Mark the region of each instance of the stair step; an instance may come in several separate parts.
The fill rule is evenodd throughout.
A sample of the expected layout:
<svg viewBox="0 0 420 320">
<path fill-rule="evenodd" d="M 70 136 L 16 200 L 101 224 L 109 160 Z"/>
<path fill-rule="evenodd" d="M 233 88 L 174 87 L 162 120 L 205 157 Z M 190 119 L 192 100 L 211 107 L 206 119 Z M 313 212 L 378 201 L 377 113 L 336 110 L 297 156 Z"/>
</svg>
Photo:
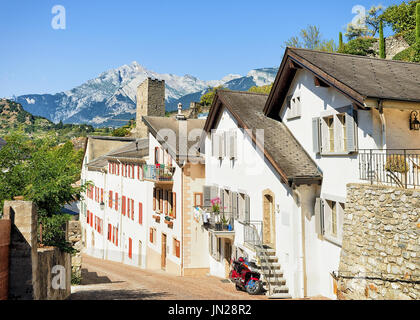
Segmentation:
<svg viewBox="0 0 420 320">
<path fill-rule="evenodd" d="M 264 276 L 264 279 L 265 281 L 270 283 L 271 286 L 285 285 L 287 280 L 282 277 L 278 277 L 277 280 L 273 277 L 269 278 L 265 278 Z"/>
<path fill-rule="evenodd" d="M 286 285 L 283 285 L 279 286 L 274 286 L 272 289 L 273 294 L 284 293 L 289 293 L 289 289 Z"/>
<path fill-rule="evenodd" d="M 290 294 L 286 293 L 275 293 L 271 295 L 268 294 L 268 291 L 267 294 L 268 299 L 292 299 L 292 296 Z"/>
<path fill-rule="evenodd" d="M 280 264 L 276 262 L 277 263 L 268 263 L 270 264 L 265 263 L 261 263 L 258 267 L 261 269 L 267 269 L 272 268 L 270 269 L 276 270 L 281 269 L 281 265 Z"/>
</svg>

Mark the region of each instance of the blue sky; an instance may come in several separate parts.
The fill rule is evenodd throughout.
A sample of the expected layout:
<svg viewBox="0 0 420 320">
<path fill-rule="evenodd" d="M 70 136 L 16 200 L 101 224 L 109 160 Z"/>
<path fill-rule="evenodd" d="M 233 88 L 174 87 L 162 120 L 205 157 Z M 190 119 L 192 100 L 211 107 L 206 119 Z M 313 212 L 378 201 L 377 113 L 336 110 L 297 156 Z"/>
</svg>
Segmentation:
<svg viewBox="0 0 420 320">
<path fill-rule="evenodd" d="M 285 40 L 298 33 L 300 29 L 312 24 L 319 26 L 325 38 L 334 38 L 338 43 L 338 35 L 353 18 L 352 8 L 356 5 L 370 6 L 380 4 L 386 6 L 402 2 L 397 0 L 370 1 L 356 0 L 292 1 L 274 0 L 186 1 L 180 0 L 174 1 L 106 0 L 0 0 L 0 97 L 37 93 L 54 93 L 71 89 L 107 70 L 136 61 L 148 69 L 161 73 L 190 74 L 205 80 L 219 79 L 229 73 L 244 74 L 254 68 L 279 66 L 284 50 L 283 45 Z M 51 11 L 54 5 L 63 5 L 66 10 L 66 30 L 55 30 L 50 26 L 54 15 Z"/>
</svg>

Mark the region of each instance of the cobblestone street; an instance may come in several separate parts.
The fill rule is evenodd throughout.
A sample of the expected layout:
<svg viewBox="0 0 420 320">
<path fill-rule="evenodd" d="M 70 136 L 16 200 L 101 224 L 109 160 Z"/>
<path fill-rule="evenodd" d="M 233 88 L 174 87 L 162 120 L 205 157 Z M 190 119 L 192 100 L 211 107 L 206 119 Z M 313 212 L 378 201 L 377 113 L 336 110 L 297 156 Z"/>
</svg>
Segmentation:
<svg viewBox="0 0 420 320">
<path fill-rule="evenodd" d="M 169 275 L 162 271 L 154 271 L 144 270 L 114 262 L 94 258 L 84 255 L 82 266 L 82 274 L 83 278 L 82 285 L 72 287 L 71 300 L 186 300 L 244 300 L 248 299 L 267 300 L 266 295 L 255 296 L 251 296 L 244 292 L 238 292 L 233 284 L 224 280 L 211 276 L 181 277 Z"/>
</svg>

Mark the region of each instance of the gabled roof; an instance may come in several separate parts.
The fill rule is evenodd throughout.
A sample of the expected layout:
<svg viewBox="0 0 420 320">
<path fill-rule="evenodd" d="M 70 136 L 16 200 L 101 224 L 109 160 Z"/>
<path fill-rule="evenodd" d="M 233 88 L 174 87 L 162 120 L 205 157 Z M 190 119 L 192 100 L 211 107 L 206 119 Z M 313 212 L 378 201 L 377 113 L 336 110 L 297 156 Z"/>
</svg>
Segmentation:
<svg viewBox="0 0 420 320">
<path fill-rule="evenodd" d="M 283 104 L 289 88 L 297 70 L 302 69 L 308 70 L 327 85 L 335 88 L 358 105 L 362 106 L 367 98 L 377 99 L 416 102 L 420 102 L 420 64 L 373 58 L 369 57 L 291 48 L 287 48 L 266 105 L 264 109 L 264 113 L 274 118 L 278 118 L 278 112 Z"/>
<path fill-rule="evenodd" d="M 177 162 L 180 163 L 180 160 L 185 160 L 194 155 L 197 159 L 202 157 L 198 151 L 193 155 L 188 153 L 199 141 L 199 139 L 193 140 L 188 139 L 193 130 L 196 130 L 199 138 L 206 121 L 204 120 L 197 119 L 177 120 L 176 118 L 143 116 L 143 121 L 149 129 L 150 133 L 154 136 Z M 171 139 L 165 139 L 166 137 L 162 135 L 162 130 L 169 130 L 176 134 L 176 142 Z M 187 141 L 186 145 L 185 145 L 179 141 Z"/>
<path fill-rule="evenodd" d="M 225 107 L 237 121 L 240 127 L 252 130 L 252 134 L 251 138 L 264 153 L 266 157 L 280 175 L 285 183 L 295 182 L 296 184 L 307 183 L 318 183 L 322 178 L 322 174 L 315 163 L 283 123 L 264 116 L 263 109 L 269 95 L 246 92 L 242 92 L 223 90 L 218 90 L 215 97 L 211 110 L 204 129 L 207 132 L 215 128 L 222 113 Z M 256 129 L 264 129 L 264 146 L 259 145 L 256 136 Z"/>
<path fill-rule="evenodd" d="M 149 139 L 122 138 L 116 139 L 105 139 L 112 137 L 107 137 L 104 139 L 103 138 L 98 140 L 108 140 L 110 144 L 113 141 L 125 142 L 123 145 L 113 149 L 110 151 L 95 158 L 85 165 L 91 170 L 107 170 L 108 161 L 117 161 L 135 163 L 145 163 L 144 157 L 148 156 L 149 146 Z M 99 137 L 95 137 L 96 139 Z"/>
</svg>

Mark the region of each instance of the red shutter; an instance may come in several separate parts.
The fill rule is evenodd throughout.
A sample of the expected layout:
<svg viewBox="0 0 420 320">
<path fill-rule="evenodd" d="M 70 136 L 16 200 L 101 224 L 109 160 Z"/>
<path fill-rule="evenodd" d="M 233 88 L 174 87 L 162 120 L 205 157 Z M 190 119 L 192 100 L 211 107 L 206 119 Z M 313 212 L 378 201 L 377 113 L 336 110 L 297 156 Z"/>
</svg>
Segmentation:
<svg viewBox="0 0 420 320">
<path fill-rule="evenodd" d="M 137 179 L 140 180 L 140 165 L 137 165 Z"/>
<path fill-rule="evenodd" d="M 130 206 L 131 202 L 130 198 L 127 198 L 127 217 L 130 218 Z"/>
<path fill-rule="evenodd" d="M 131 208 L 132 220 L 134 220 L 134 201 L 135 200 L 131 199 Z"/>
<path fill-rule="evenodd" d="M 143 203 L 139 202 L 139 224 L 142 225 L 143 212 L 142 208 L 142 204 Z"/>
<path fill-rule="evenodd" d="M 115 196 L 115 210 L 118 211 L 118 194 L 116 191 Z"/>
<path fill-rule="evenodd" d="M 118 246 L 118 228 L 116 228 L 116 241 L 115 245 Z"/>
<path fill-rule="evenodd" d="M 149 237 L 150 242 L 153 243 L 153 230 L 154 229 L 150 228 Z"/>
<path fill-rule="evenodd" d="M 128 255 L 131 260 L 132 257 L 132 240 L 133 239 L 129 238 L 129 250 Z"/>
<path fill-rule="evenodd" d="M 120 172 L 120 165 L 118 162 L 117 167 L 117 176 L 119 176 Z"/>
<path fill-rule="evenodd" d="M 113 192 L 111 191 L 109 191 L 109 207 L 112 208 L 113 194 Z"/>
</svg>

